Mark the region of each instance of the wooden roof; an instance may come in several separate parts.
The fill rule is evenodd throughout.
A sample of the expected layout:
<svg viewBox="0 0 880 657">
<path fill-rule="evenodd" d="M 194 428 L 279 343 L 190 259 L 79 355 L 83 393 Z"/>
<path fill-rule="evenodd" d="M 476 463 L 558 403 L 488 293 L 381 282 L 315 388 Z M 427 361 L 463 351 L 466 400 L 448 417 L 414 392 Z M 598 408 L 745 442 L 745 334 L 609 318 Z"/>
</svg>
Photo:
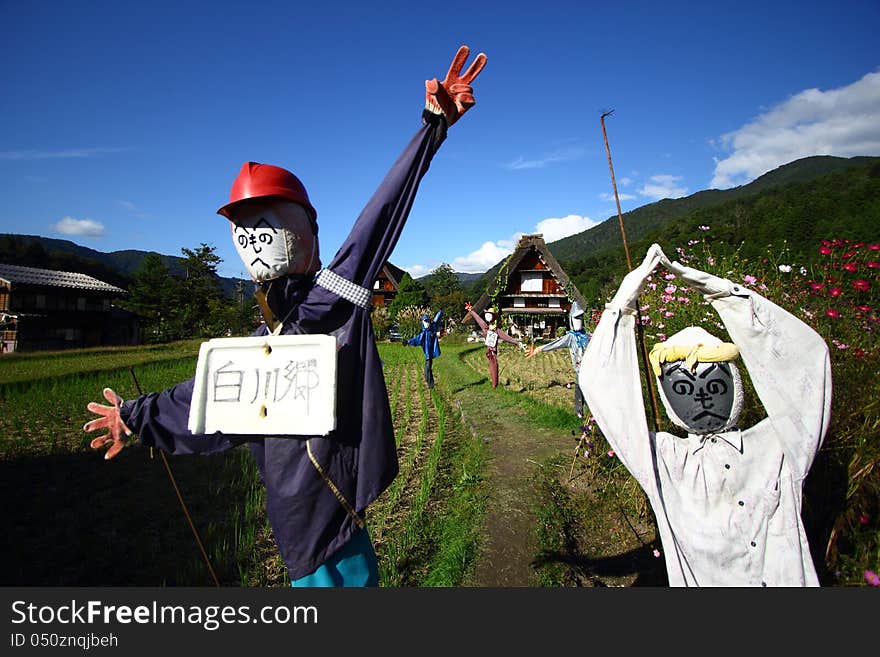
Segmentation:
<svg viewBox="0 0 880 657">
<path fill-rule="evenodd" d="M 59 271 L 6 264 L 0 264 L 0 279 L 4 279 L 12 283 L 24 284 L 98 291 L 116 294 L 126 294 L 125 290 L 81 273 Z"/>
<path fill-rule="evenodd" d="M 541 233 L 522 235 L 515 249 L 502 266 L 500 272 L 507 271 L 507 276 L 500 284 L 501 288 L 506 288 L 512 275 L 520 271 L 518 266 L 526 255 L 533 251 L 537 252 L 538 256 L 568 295 L 570 299 L 576 301 L 581 308 L 586 308 L 587 304 L 584 298 L 553 255 L 544 241 Z M 487 308 L 499 285 L 498 276 L 496 278 L 473 306 L 474 311 L 480 314 Z M 472 319 L 467 314 L 466 320 Z"/>
</svg>

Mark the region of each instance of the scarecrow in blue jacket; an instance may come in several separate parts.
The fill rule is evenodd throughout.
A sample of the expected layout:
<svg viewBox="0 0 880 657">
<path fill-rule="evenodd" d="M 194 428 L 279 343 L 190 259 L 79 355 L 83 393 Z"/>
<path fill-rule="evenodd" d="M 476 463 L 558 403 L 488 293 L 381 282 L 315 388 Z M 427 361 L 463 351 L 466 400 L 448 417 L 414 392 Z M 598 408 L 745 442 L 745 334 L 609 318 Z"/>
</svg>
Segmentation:
<svg viewBox="0 0 880 657">
<path fill-rule="evenodd" d="M 569 314 L 570 329 L 562 336 L 542 346 L 532 347 L 526 357 L 530 358 L 539 353 L 564 348 L 569 348 L 571 360 L 575 375 L 574 392 L 574 410 L 578 418 L 584 418 L 583 408 L 584 400 L 582 392 L 578 383 L 579 377 L 580 365 L 590 337 L 583 327 L 583 319 L 584 311 L 575 300 L 572 304 Z"/>
<path fill-rule="evenodd" d="M 239 436 L 220 433 L 194 435 L 187 427 L 195 380 L 183 382 L 170 389 L 125 401 L 109 387 L 102 391 L 110 406 L 91 402 L 87 408 L 101 417 L 85 423 L 84 431 L 108 430 L 90 443 L 93 448 L 109 447 L 104 459 L 116 457 L 131 434 L 139 436 L 141 443 L 173 454 L 214 453 L 247 443 L 265 484 L 267 516 L 293 586 L 374 586 L 378 584 L 377 559 L 365 525 L 365 508 L 387 488 L 399 471 L 390 407 L 370 317 L 371 287 L 396 245 L 420 184 L 449 127 L 475 103 L 470 84 L 485 66 L 486 57 L 482 52 L 462 74 L 470 50 L 460 47 L 444 80 L 426 80 L 426 106 L 420 127 L 359 216 L 351 232 L 327 268 L 319 268 L 317 213 L 299 179 L 286 169 L 256 162 L 245 162 L 232 185 L 229 202 L 217 211 L 228 219 L 235 246 L 254 282 L 265 323 L 254 334 L 322 334 L 335 336 L 337 349 L 336 428 L 325 436 Z"/>
<path fill-rule="evenodd" d="M 434 380 L 432 368 L 433 359 L 438 357 L 441 353 L 439 345 L 439 322 L 443 314 L 441 309 L 436 314 L 433 320 L 426 314 L 421 314 L 422 329 L 419 334 L 404 342 L 405 345 L 414 346 L 421 346 L 423 350 L 425 358 L 424 374 L 426 383 L 429 389 L 434 389 Z"/>
</svg>

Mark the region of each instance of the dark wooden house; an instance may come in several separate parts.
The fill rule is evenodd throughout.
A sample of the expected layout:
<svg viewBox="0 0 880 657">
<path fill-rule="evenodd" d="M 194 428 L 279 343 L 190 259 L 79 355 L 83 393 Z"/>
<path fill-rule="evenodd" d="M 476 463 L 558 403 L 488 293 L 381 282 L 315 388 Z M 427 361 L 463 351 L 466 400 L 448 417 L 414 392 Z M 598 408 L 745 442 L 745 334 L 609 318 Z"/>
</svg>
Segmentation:
<svg viewBox="0 0 880 657">
<path fill-rule="evenodd" d="M 0 264 L 0 332 L 3 352 L 49 350 L 101 346 L 137 344 L 140 340 L 138 316 L 113 305 L 113 300 L 126 294 L 125 290 L 81 273 L 67 272 L 4 264 Z"/>
<path fill-rule="evenodd" d="M 372 304 L 375 307 L 386 306 L 390 304 L 396 296 L 398 292 L 400 283 L 405 271 L 388 262 L 383 267 L 374 283 L 373 289 Z"/>
<path fill-rule="evenodd" d="M 574 300 L 582 308 L 588 307 L 584 299 L 550 251 L 541 234 L 529 234 L 521 237 L 514 251 L 503 264 L 496 277 L 472 308 L 481 316 L 486 309 L 492 307 L 498 318 L 499 326 L 506 331 L 536 339 L 549 339 L 555 337 L 558 327 L 568 328 L 568 314 Z M 469 314 L 464 321 L 473 322 Z"/>
</svg>

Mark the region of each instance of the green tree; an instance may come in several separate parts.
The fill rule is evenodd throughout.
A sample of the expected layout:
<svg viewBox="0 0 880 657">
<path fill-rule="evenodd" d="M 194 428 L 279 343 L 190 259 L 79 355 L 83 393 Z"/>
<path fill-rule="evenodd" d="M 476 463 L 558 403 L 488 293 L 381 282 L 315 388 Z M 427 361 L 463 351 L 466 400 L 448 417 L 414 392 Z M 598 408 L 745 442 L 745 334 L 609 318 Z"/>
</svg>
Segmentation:
<svg viewBox="0 0 880 657">
<path fill-rule="evenodd" d="M 223 300 L 216 270 L 222 260 L 215 252 L 215 247 L 203 243 L 194 250 L 182 247 L 181 252 L 186 256 L 182 265 L 184 269 L 184 277 L 176 280 L 170 295 L 175 310 L 171 327 L 172 339 L 225 335 L 231 326 L 228 313 L 223 310 L 230 302 Z"/>
<path fill-rule="evenodd" d="M 428 305 L 428 294 L 424 286 L 419 282 L 415 280 L 406 272 L 400 282 L 397 295 L 389 306 L 388 311 L 390 316 L 396 319 L 399 312 L 404 308 L 410 306 L 415 306 L 422 307 Z"/>
<path fill-rule="evenodd" d="M 125 307 L 143 317 L 143 334 L 145 342 L 162 342 L 167 340 L 167 325 L 173 313 L 168 303 L 175 282 L 158 254 L 149 252 L 144 258 L 140 266 L 134 273 L 129 289 L 130 294 L 125 303 Z"/>
<path fill-rule="evenodd" d="M 467 298 L 460 281 L 457 275 L 449 264 L 443 263 L 433 271 L 427 286 L 430 305 L 435 313 L 439 309 L 443 309 L 447 318 L 458 317 L 463 313 L 463 309 Z"/>
</svg>

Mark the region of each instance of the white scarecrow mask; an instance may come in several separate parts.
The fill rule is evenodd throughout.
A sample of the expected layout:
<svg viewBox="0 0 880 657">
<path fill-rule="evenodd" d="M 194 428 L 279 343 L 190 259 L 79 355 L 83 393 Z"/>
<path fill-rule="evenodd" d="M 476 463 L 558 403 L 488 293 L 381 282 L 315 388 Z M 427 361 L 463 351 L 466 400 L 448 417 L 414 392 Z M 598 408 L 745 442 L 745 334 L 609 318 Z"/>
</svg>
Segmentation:
<svg viewBox="0 0 880 657">
<path fill-rule="evenodd" d="M 687 327 L 655 346 L 650 357 L 656 375 L 658 367 L 661 373 L 657 378 L 660 396 L 668 416 L 673 423 L 693 434 L 699 435 L 726 431 L 735 425 L 741 412 L 743 401 L 742 383 L 737 367 L 731 360 L 739 354 L 735 345 L 723 342 L 699 327 Z"/>
<path fill-rule="evenodd" d="M 310 273 L 316 256 L 317 242 L 307 210 L 301 205 L 291 202 L 268 206 L 258 206 L 253 211 L 237 212 L 231 229 L 236 249 L 251 278 L 259 283 L 291 274 Z"/>
</svg>

